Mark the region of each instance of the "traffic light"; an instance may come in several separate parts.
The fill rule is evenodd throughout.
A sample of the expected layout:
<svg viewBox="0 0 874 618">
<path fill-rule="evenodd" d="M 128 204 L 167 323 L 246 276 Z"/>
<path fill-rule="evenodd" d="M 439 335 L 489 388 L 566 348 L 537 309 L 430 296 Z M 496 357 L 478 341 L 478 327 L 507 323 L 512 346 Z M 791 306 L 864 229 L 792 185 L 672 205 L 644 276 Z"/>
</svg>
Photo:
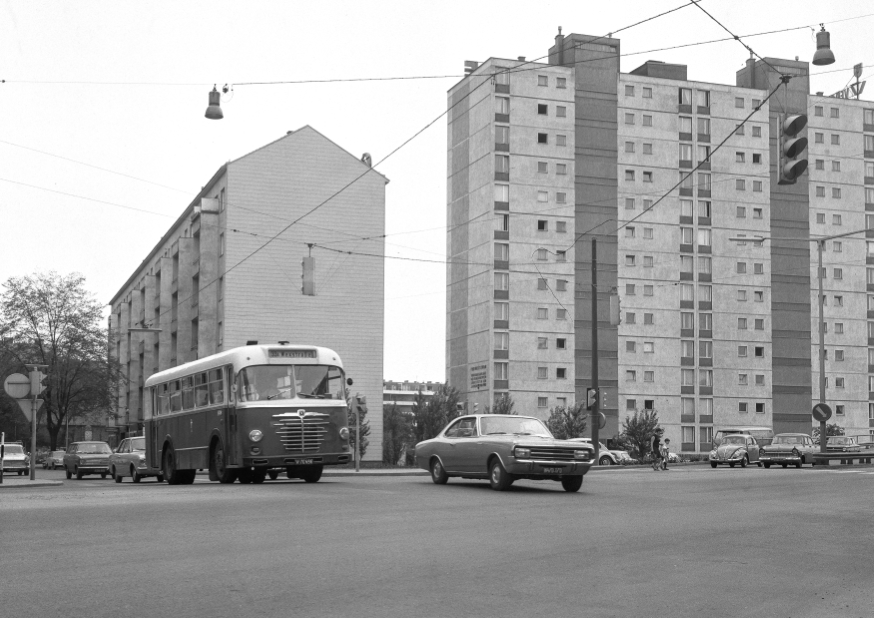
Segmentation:
<svg viewBox="0 0 874 618">
<path fill-rule="evenodd" d="M 599 394 L 598 389 L 592 388 L 587 388 L 587 409 L 591 410 L 597 405 L 598 401 L 598 396 Z"/>
<path fill-rule="evenodd" d="M 29 397 L 36 398 L 46 389 L 47 385 L 42 384 L 43 380 L 47 379 L 47 375 L 43 373 L 38 369 L 34 369 L 29 373 L 30 381 L 30 392 Z"/>
<path fill-rule="evenodd" d="M 778 185 L 795 184 L 797 178 L 803 174 L 809 164 L 806 158 L 797 158 L 807 149 L 808 139 L 797 135 L 807 126 L 807 115 L 786 115 L 780 114 L 778 119 L 780 134 L 778 142 Z"/>
<path fill-rule="evenodd" d="M 609 320 L 611 325 L 616 326 L 621 325 L 621 315 L 620 298 L 618 293 L 612 293 L 609 297 Z"/>
<path fill-rule="evenodd" d="M 456 412 L 461 413 L 463 413 L 465 409 L 465 404 L 462 402 L 457 402 L 456 405 Z"/>
<path fill-rule="evenodd" d="M 302 260 L 302 294 L 306 295 L 315 296 L 315 291 L 314 274 L 315 258 L 311 257 L 304 257 Z"/>
<path fill-rule="evenodd" d="M 356 408 L 360 416 L 364 416 L 367 412 L 366 397 L 367 396 L 359 395 L 356 398 Z"/>
</svg>

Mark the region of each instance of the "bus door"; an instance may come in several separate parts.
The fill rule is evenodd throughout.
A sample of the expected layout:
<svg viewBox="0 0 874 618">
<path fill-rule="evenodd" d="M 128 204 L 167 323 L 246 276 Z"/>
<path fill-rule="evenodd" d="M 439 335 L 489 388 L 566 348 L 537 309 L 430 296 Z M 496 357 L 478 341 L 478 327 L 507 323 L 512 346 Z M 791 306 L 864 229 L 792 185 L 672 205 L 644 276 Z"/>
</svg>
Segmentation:
<svg viewBox="0 0 874 618">
<path fill-rule="evenodd" d="M 236 404 L 236 394 L 234 391 L 234 377 L 233 366 L 230 365 L 225 368 L 225 374 L 227 377 L 227 387 L 225 392 L 227 393 L 226 403 L 223 416 L 222 430 L 227 463 L 231 465 L 237 465 L 240 463 L 238 459 Z"/>
</svg>

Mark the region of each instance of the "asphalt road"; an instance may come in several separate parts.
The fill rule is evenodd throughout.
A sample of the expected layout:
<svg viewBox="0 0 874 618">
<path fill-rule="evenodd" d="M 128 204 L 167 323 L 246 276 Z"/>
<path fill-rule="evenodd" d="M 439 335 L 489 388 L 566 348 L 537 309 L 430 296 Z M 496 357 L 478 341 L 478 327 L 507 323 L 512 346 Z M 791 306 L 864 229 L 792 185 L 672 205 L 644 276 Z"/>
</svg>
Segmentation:
<svg viewBox="0 0 874 618">
<path fill-rule="evenodd" d="M 194 485 L 173 487 L 148 479 L 137 485 L 92 477 L 66 482 L 63 488 L 16 489 L 0 493 L 0 617 L 129 617 L 150 616 L 412 617 L 619 616 L 800 618 L 814 616 L 869 618 L 874 612 L 874 532 L 874 467 L 839 469 L 736 469 L 693 466 L 665 471 L 613 469 L 589 473 L 580 494 L 565 494 L 557 483 L 521 481 L 505 493 L 492 492 L 486 483 L 451 479 L 447 486 L 434 486 L 427 477 L 375 478 L 325 478 L 317 484 L 288 481 L 226 486 L 199 479 Z"/>
</svg>

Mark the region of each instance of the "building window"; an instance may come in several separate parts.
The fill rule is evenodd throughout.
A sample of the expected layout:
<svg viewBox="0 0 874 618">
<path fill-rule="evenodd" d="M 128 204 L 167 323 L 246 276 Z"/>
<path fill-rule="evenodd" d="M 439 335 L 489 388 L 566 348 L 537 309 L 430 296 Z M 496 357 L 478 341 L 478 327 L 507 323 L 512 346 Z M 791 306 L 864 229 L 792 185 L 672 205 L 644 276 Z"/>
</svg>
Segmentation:
<svg viewBox="0 0 874 618">
<path fill-rule="evenodd" d="M 509 350 L 509 333 L 505 332 L 494 332 L 494 350 Z"/>
<path fill-rule="evenodd" d="M 564 221 L 557 221 L 556 224 L 556 232 L 559 233 L 566 233 L 566 222 Z"/>
<path fill-rule="evenodd" d="M 837 187 L 833 187 L 832 190 L 832 198 L 835 199 L 841 199 L 841 188 Z M 840 215 L 835 215 L 835 217 L 840 218 Z"/>
<path fill-rule="evenodd" d="M 505 302 L 494 302 L 495 320 L 500 320 L 505 321 L 509 320 L 509 303 Z"/>
<path fill-rule="evenodd" d="M 633 312 L 626 312 L 626 320 L 625 320 L 627 324 L 636 324 L 636 314 Z"/>
<path fill-rule="evenodd" d="M 223 256 L 225 251 L 225 234 L 221 233 L 219 237 L 219 256 Z"/>
<path fill-rule="evenodd" d="M 636 342 L 634 341 L 626 341 L 626 352 L 631 353 L 636 353 Z"/>
<path fill-rule="evenodd" d="M 548 144 L 548 134 L 546 133 L 538 133 L 537 136 L 537 143 L 540 144 Z"/>
<path fill-rule="evenodd" d="M 762 192 L 763 190 L 763 185 L 762 181 L 757 180 L 753 180 L 753 192 Z"/>
<path fill-rule="evenodd" d="M 557 368 L 556 371 L 556 379 L 566 379 L 566 368 Z"/>
<path fill-rule="evenodd" d="M 556 319 L 559 320 L 566 320 L 567 318 L 567 311 L 564 309 L 557 309 L 556 312 Z"/>
<path fill-rule="evenodd" d="M 560 147 L 566 146 L 566 144 L 567 140 L 566 135 L 556 135 L 556 145 Z"/>
<path fill-rule="evenodd" d="M 654 353 L 654 342 L 647 342 L 645 341 L 643 345 L 643 352 L 646 353 Z"/>
<path fill-rule="evenodd" d="M 635 171 L 633 170 L 625 170 L 625 180 L 628 182 L 633 182 L 635 179 Z"/>
<path fill-rule="evenodd" d="M 644 285 L 644 296 L 653 296 L 654 289 L 654 285 Z"/>
<path fill-rule="evenodd" d="M 557 338 L 556 341 L 556 348 L 559 349 L 566 349 L 566 339 L 564 338 Z"/>
<path fill-rule="evenodd" d="M 654 371 L 644 371 L 644 382 L 654 382 Z"/>
<path fill-rule="evenodd" d="M 494 370 L 495 376 L 493 377 L 497 380 L 509 380 L 509 370 L 508 372 L 509 363 L 505 362 L 494 362 Z"/>
<path fill-rule="evenodd" d="M 653 172 L 649 171 L 644 171 L 643 174 L 643 182 L 646 183 L 652 183 L 653 181 Z"/>
<path fill-rule="evenodd" d="M 538 248 L 536 251 L 537 260 L 540 261 L 547 261 L 548 259 L 548 250 L 544 248 Z"/>
<path fill-rule="evenodd" d="M 510 170 L 510 160 L 509 156 L 505 155 L 495 155 L 495 173 L 504 173 L 509 174 Z"/>
<path fill-rule="evenodd" d="M 537 104 L 537 111 L 538 115 L 548 115 L 548 105 L 546 104 Z"/>
<path fill-rule="evenodd" d="M 537 379 L 544 379 L 542 380 L 548 379 L 548 368 L 546 367 L 537 367 Z"/>
<path fill-rule="evenodd" d="M 745 153 L 743 152 L 736 152 L 736 162 L 739 163 L 744 163 L 745 161 Z"/>
<path fill-rule="evenodd" d="M 634 255 L 626 255 L 625 258 L 625 265 L 628 267 L 632 267 L 636 266 L 636 256 Z"/>
<path fill-rule="evenodd" d="M 753 208 L 753 218 L 756 219 L 762 219 L 763 217 L 763 212 L 762 208 Z"/>
<path fill-rule="evenodd" d="M 755 292 L 754 290 L 754 302 L 763 302 L 763 295 L 764 297 L 763 291 L 756 290 Z"/>
<path fill-rule="evenodd" d="M 740 109 L 744 108 L 744 102 L 745 102 L 744 98 L 740 97 L 735 97 L 735 107 Z"/>
<path fill-rule="evenodd" d="M 736 217 L 739 218 L 746 218 L 746 208 L 742 206 L 738 206 L 736 210 Z"/>
<path fill-rule="evenodd" d="M 643 236 L 644 239 L 653 239 L 654 235 L 654 231 L 653 228 L 648 227 L 644 227 L 643 230 L 644 233 Z"/>
<path fill-rule="evenodd" d="M 635 284 L 626 284 L 626 290 L 625 292 L 627 296 L 631 296 L 635 295 Z"/>
<path fill-rule="evenodd" d="M 635 124 L 634 119 L 635 118 L 633 113 L 626 113 L 625 116 L 625 124 L 628 125 L 633 125 Z"/>
<path fill-rule="evenodd" d="M 753 165 L 754 164 L 761 164 L 761 154 L 757 153 L 753 153 L 752 158 Z"/>
<path fill-rule="evenodd" d="M 635 382 L 636 380 L 636 370 L 626 370 L 625 374 L 626 378 L 625 377 L 626 382 Z"/>
<path fill-rule="evenodd" d="M 650 87 L 643 87 L 642 90 L 642 98 L 649 99 L 653 98 L 652 97 L 652 88 Z"/>
<path fill-rule="evenodd" d="M 497 214 L 496 217 L 496 229 L 499 231 L 509 231 L 509 214 Z"/>
<path fill-rule="evenodd" d="M 652 115 L 648 115 L 644 114 L 642 118 L 643 126 L 646 127 L 652 127 L 653 125 L 653 119 Z"/>
<path fill-rule="evenodd" d="M 746 263 L 744 262 L 737 262 L 736 265 L 736 273 L 741 274 L 745 274 L 746 272 Z"/>
<path fill-rule="evenodd" d="M 557 291 L 566 291 L 567 285 L 567 280 L 558 279 L 557 281 L 556 279 L 556 285 Z"/>
<path fill-rule="evenodd" d="M 757 402 L 755 405 L 755 410 L 757 414 L 764 414 L 765 412 L 765 404 L 761 402 Z"/>
<path fill-rule="evenodd" d="M 647 325 L 653 325 L 654 323 L 654 314 L 652 313 L 644 313 L 644 324 Z"/>
<path fill-rule="evenodd" d="M 754 320 L 754 326 L 755 330 L 764 330 L 764 319 L 760 318 L 758 318 Z"/>
<path fill-rule="evenodd" d="M 625 152 L 628 153 L 634 153 L 635 151 L 635 142 L 631 141 L 626 141 L 625 144 Z"/>
<path fill-rule="evenodd" d="M 835 326 L 835 331 L 834 329 L 835 334 L 843 334 L 844 330 L 844 324 L 836 321 Z"/>
<path fill-rule="evenodd" d="M 742 289 L 738 289 L 740 290 L 737 290 L 737 300 L 741 302 L 745 302 L 747 299 L 747 291 Z"/>
<path fill-rule="evenodd" d="M 537 337 L 537 348 L 540 349 L 548 349 L 548 338 L 546 337 Z"/>
<path fill-rule="evenodd" d="M 694 386 L 695 382 L 694 374 L 695 374 L 694 370 L 690 369 L 681 369 L 681 386 Z"/>
<path fill-rule="evenodd" d="M 537 202 L 540 203 L 547 203 L 548 201 L 548 192 L 546 191 L 538 191 L 537 194 Z"/>
<path fill-rule="evenodd" d="M 833 278 L 836 279 L 842 279 L 842 268 L 834 268 L 833 271 Z"/>
<path fill-rule="evenodd" d="M 747 402 L 738 402 L 738 412 L 743 413 L 749 412 L 748 411 L 748 406 Z"/>
<path fill-rule="evenodd" d="M 567 175 L 567 165 L 563 163 L 558 163 L 560 164 L 556 164 L 556 175 Z"/>
<path fill-rule="evenodd" d="M 634 86 L 632 85 L 625 85 L 625 96 L 632 97 L 634 96 Z"/>
<path fill-rule="evenodd" d="M 643 154 L 646 155 L 651 155 L 653 154 L 652 143 L 643 143 Z"/>
<path fill-rule="evenodd" d="M 747 328 L 747 318 L 745 317 L 738 317 L 737 320 L 737 325 L 738 330 L 746 330 Z"/>
<path fill-rule="evenodd" d="M 679 119 L 679 133 L 690 134 L 692 133 L 692 117 L 687 117 L 681 116 Z"/>
<path fill-rule="evenodd" d="M 835 172 L 840 172 L 841 170 L 841 162 L 839 161 L 832 161 L 832 171 Z"/>
<path fill-rule="evenodd" d="M 823 117 L 824 113 L 824 107 L 819 105 L 818 105 L 814 107 L 814 109 L 815 113 L 813 114 L 817 117 Z"/>
<path fill-rule="evenodd" d="M 556 253 L 556 262 L 566 262 L 566 250 L 557 250 Z"/>
<path fill-rule="evenodd" d="M 738 357 L 747 357 L 747 354 L 748 346 L 744 345 L 739 345 L 738 348 Z"/>
<path fill-rule="evenodd" d="M 547 282 L 545 278 L 538 278 L 537 283 L 537 289 L 543 291 L 543 290 L 547 290 L 548 288 Z"/>
<path fill-rule="evenodd" d="M 543 87 L 548 87 L 548 76 L 544 75 L 538 75 L 538 86 Z"/>
<path fill-rule="evenodd" d="M 816 223 L 819 224 L 825 224 L 825 213 L 816 213 Z"/>
<path fill-rule="evenodd" d="M 741 191 L 745 191 L 746 187 L 744 179 L 736 179 L 736 190 Z"/>
<path fill-rule="evenodd" d="M 753 127 L 752 125 L 752 137 L 761 137 L 762 132 L 761 131 L 761 126 L 754 125 Z"/>
<path fill-rule="evenodd" d="M 495 111 L 497 114 L 508 115 L 510 112 L 510 99 L 507 97 L 495 97 L 496 107 Z"/>
<path fill-rule="evenodd" d="M 556 116 L 562 118 L 566 117 L 566 107 L 564 106 L 556 106 Z"/>
<path fill-rule="evenodd" d="M 504 291 L 509 290 L 509 273 L 501 272 L 494 272 L 494 280 L 495 290 L 502 290 Z"/>
<path fill-rule="evenodd" d="M 562 89 L 566 88 L 566 78 L 562 77 L 557 77 L 556 80 L 556 88 L 558 88 Z"/>
<path fill-rule="evenodd" d="M 698 133 L 701 135 L 710 135 L 710 119 L 706 118 L 698 117 L 697 122 Z"/>
<path fill-rule="evenodd" d="M 537 223 L 537 231 L 548 231 L 548 221 L 546 220 L 538 220 Z"/>
<path fill-rule="evenodd" d="M 495 192 L 494 196 L 495 202 L 500 202 L 507 203 L 510 201 L 509 194 L 509 185 L 497 184 L 495 186 Z"/>
<path fill-rule="evenodd" d="M 754 274 L 763 274 L 764 272 L 762 263 L 754 263 Z"/>
<path fill-rule="evenodd" d="M 537 407 L 540 408 L 547 408 L 548 406 L 548 397 L 538 396 L 537 399 Z"/>
<path fill-rule="evenodd" d="M 748 385 L 748 374 L 738 374 L 738 384 L 744 386 Z"/>
<path fill-rule="evenodd" d="M 541 319 L 545 320 L 548 319 L 548 308 L 542 308 L 542 307 L 537 309 L 537 319 Z"/>
<path fill-rule="evenodd" d="M 837 404 L 835 407 L 835 411 L 836 415 L 840 416 L 844 416 L 845 412 L 845 406 L 842 404 Z"/>
<path fill-rule="evenodd" d="M 494 248 L 494 259 L 498 261 L 509 261 L 509 244 L 505 243 L 495 243 Z"/>
<path fill-rule="evenodd" d="M 698 265 L 699 273 L 706 274 L 711 274 L 711 269 L 712 261 L 710 257 L 704 256 L 699 256 L 698 261 Z"/>
<path fill-rule="evenodd" d="M 645 255 L 643 260 L 643 264 L 644 268 L 652 268 L 653 266 L 653 256 L 647 255 Z"/>
<path fill-rule="evenodd" d="M 625 209 L 628 210 L 634 210 L 635 208 L 635 202 L 634 198 L 625 198 Z"/>
<path fill-rule="evenodd" d="M 542 174 L 547 174 L 548 172 L 548 163 L 544 161 L 538 161 L 537 164 L 537 173 Z"/>
<path fill-rule="evenodd" d="M 840 145 L 840 135 L 838 134 L 831 134 L 831 145 Z"/>
<path fill-rule="evenodd" d="M 755 377 L 755 385 L 758 386 L 764 386 L 765 382 L 764 377 L 766 377 L 762 374 L 756 374 Z"/>
</svg>

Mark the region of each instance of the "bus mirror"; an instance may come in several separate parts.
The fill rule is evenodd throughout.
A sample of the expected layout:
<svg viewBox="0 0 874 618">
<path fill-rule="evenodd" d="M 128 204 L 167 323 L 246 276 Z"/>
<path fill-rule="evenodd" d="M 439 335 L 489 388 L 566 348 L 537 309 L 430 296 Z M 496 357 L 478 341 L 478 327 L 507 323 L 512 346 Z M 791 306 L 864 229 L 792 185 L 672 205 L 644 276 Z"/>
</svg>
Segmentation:
<svg viewBox="0 0 874 618">
<path fill-rule="evenodd" d="M 353 385 L 353 381 L 352 378 L 347 378 L 347 385 L 351 386 Z"/>
</svg>

